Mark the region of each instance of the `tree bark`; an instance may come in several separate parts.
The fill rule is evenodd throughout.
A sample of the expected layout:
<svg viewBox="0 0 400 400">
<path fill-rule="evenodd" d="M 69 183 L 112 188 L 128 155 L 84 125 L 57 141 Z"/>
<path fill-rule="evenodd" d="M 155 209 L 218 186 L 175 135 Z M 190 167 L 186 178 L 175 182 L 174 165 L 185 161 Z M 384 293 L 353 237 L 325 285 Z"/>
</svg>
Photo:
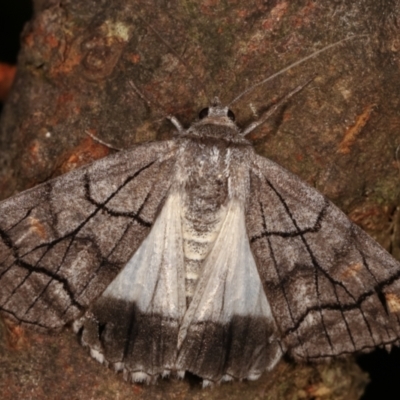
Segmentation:
<svg viewBox="0 0 400 400">
<path fill-rule="evenodd" d="M 369 0 L 263 1 L 175 1 L 113 0 L 92 2 L 81 0 L 36 0 L 34 18 L 24 29 L 16 81 L 0 120 L 0 197 L 4 198 L 111 153 L 109 148 L 93 140 L 87 132 L 120 149 L 139 142 L 170 138 L 175 129 L 162 116 L 172 113 L 187 127 L 216 94 L 227 104 L 247 88 L 288 65 L 336 41 L 354 35 L 361 35 L 315 57 L 257 88 L 232 106 L 239 125 L 245 126 L 264 110 L 295 87 L 314 77 L 312 82 L 251 136 L 259 153 L 276 161 L 321 191 L 399 259 L 399 195 L 400 163 L 395 153 L 400 143 L 398 105 L 400 97 L 399 19 L 400 9 L 398 2 Z M 70 330 L 56 336 L 39 335 L 3 325 L 0 352 L 0 391 L 4 400 L 18 397 L 71 399 L 80 398 L 113 399 L 200 398 L 204 396 L 196 380 L 163 381 L 154 387 L 129 384 L 88 357 Z M 359 399 L 366 383 L 365 375 L 351 359 L 316 365 L 298 365 L 283 360 L 273 372 L 264 374 L 258 382 L 225 384 L 208 391 L 207 398 L 334 399 Z M 140 90 L 142 97 L 133 91 L 129 80 Z"/>
</svg>

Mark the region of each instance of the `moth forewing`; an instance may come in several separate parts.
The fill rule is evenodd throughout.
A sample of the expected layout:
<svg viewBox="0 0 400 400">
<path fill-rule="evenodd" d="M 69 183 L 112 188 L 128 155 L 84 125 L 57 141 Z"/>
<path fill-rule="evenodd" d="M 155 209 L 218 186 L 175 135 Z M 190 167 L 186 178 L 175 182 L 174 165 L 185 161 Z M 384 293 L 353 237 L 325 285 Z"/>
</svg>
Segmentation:
<svg viewBox="0 0 400 400">
<path fill-rule="evenodd" d="M 175 150 L 175 142 L 161 142 L 144 145 L 106 158 L 28 190 L 0 203 L 0 261 L 0 305 L 3 315 L 27 325 L 44 330 L 57 329 L 74 320 L 100 295 L 129 259 L 147 234 L 169 188 L 172 165 L 171 157 Z M 134 180 L 138 184 L 128 198 L 126 190 L 132 188 Z M 73 216 L 66 226 L 60 221 L 66 221 L 65 213 Z"/>
<path fill-rule="evenodd" d="M 398 344 L 400 332 L 397 310 L 390 310 L 390 298 L 393 293 L 399 294 L 400 265 L 376 242 L 347 218 L 345 214 L 320 194 L 293 175 L 269 160 L 257 156 L 254 167 L 252 185 L 252 209 L 259 214 L 248 226 L 250 241 L 271 307 L 277 323 L 281 330 L 281 339 L 290 355 L 302 360 L 315 360 L 362 351 L 370 351 L 377 346 Z"/>
</svg>

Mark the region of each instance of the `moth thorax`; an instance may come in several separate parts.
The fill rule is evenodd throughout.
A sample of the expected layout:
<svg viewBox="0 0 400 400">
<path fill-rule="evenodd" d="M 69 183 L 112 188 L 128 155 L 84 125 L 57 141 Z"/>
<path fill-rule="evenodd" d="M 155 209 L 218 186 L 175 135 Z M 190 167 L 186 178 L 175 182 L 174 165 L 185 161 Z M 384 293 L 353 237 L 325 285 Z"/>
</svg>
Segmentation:
<svg viewBox="0 0 400 400">
<path fill-rule="evenodd" d="M 228 141 L 242 141 L 243 139 L 238 136 L 238 130 L 234 127 L 233 127 L 211 123 L 209 124 L 196 125 L 189 130 L 189 133 L 192 133 L 201 138 L 206 139 L 213 139 L 220 140 L 220 139 Z"/>
<path fill-rule="evenodd" d="M 182 226 L 185 270 L 185 287 L 186 293 L 187 307 L 191 301 L 202 273 L 205 260 L 213 245 L 221 228 L 222 221 L 224 220 L 226 213 L 226 207 L 223 206 L 216 211 L 205 211 L 201 216 L 189 208 L 184 207 Z"/>
</svg>

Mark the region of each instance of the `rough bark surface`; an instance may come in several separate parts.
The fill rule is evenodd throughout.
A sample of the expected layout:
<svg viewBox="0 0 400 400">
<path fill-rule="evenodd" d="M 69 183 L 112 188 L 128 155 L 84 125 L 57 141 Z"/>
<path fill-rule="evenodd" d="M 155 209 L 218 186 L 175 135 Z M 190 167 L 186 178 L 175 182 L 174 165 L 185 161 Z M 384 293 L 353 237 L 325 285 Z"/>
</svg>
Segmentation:
<svg viewBox="0 0 400 400">
<path fill-rule="evenodd" d="M 345 43 L 304 63 L 248 94 L 232 107 L 240 124 L 244 126 L 291 89 L 313 77 L 313 81 L 252 136 L 259 153 L 276 161 L 319 189 L 373 236 L 396 257 L 400 259 L 399 230 L 399 194 L 400 164 L 395 152 L 400 144 L 399 124 L 400 74 L 399 42 L 400 10 L 399 2 L 370 0 L 344 1 L 229 1 L 124 1 L 38 0 L 35 5 L 36 15 L 24 30 L 16 82 L 0 120 L 0 197 L 4 198 L 108 154 L 112 150 L 90 139 L 85 130 L 120 149 L 137 142 L 166 138 L 173 134 L 173 128 L 164 118 L 156 105 L 177 116 L 186 127 L 216 94 L 227 104 L 245 89 L 284 67 L 329 44 L 351 35 L 369 35 Z M 320 365 L 297 365 L 286 361 L 256 382 L 229 384 L 202 392 L 196 380 L 164 381 L 153 387 L 128 384 L 89 357 L 69 329 L 58 336 L 44 336 L 3 325 L 0 344 L 0 390 L 3 398 L 67 399 L 182 398 L 358 399 L 367 379 L 352 360 Z M 154 105 L 150 107 L 129 85 L 130 79 Z"/>
</svg>

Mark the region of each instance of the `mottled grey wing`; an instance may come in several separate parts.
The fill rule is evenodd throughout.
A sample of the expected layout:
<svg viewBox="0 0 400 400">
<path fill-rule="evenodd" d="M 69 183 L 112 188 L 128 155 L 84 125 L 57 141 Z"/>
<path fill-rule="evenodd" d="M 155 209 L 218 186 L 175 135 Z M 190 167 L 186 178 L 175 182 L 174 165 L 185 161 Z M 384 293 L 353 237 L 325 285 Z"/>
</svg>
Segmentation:
<svg viewBox="0 0 400 400">
<path fill-rule="evenodd" d="M 246 222 L 251 246 L 268 299 L 281 334 L 281 342 L 291 356 L 297 359 L 310 360 L 346 354 L 357 351 L 368 351 L 379 345 L 390 346 L 399 342 L 400 282 L 400 265 L 379 245 L 361 229 L 348 220 L 347 216 L 314 189 L 308 186 L 298 178 L 271 161 L 255 155 L 251 174 L 250 198 L 246 213 Z"/>
<path fill-rule="evenodd" d="M 104 290 L 136 250 L 149 231 L 156 216 L 163 203 L 170 184 L 174 165 L 176 145 L 174 141 L 165 141 L 145 144 L 100 160 L 21 193 L 0 203 L 0 309 L 2 313 L 19 321 L 45 330 L 59 328 L 78 317 Z"/>
</svg>

